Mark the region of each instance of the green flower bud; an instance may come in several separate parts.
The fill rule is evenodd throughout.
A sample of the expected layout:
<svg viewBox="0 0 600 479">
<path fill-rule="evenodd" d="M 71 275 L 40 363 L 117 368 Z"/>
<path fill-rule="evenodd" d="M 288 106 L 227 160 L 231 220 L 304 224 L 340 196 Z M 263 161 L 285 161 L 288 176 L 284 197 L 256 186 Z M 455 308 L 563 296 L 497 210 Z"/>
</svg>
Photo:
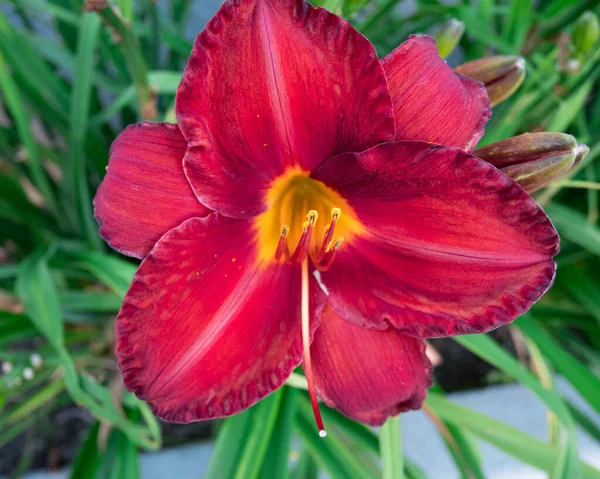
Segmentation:
<svg viewBox="0 0 600 479">
<path fill-rule="evenodd" d="M 533 192 L 565 177 L 577 167 L 589 152 L 589 148 L 585 145 L 578 143 L 573 136 L 562 133 L 528 133 L 510 138 L 475 150 L 474 155 L 492 164 L 516 181 L 529 193 Z"/>
<path fill-rule="evenodd" d="M 457 73 L 471 78 L 481 82 L 485 85 L 492 106 L 494 106 L 510 97 L 519 87 L 522 83 L 525 77 L 525 61 L 522 57 L 516 56 L 493 56 L 471 61 L 458 66 L 453 70 Z"/>
<path fill-rule="evenodd" d="M 600 24 L 597 16 L 592 11 L 586 11 L 577 20 L 574 25 L 572 33 L 572 41 L 578 53 L 585 54 L 597 43 L 600 36 Z"/>
<path fill-rule="evenodd" d="M 456 47 L 462 38 L 465 28 L 464 23 L 455 19 L 450 19 L 442 25 L 438 31 L 434 35 L 434 36 L 439 54 L 442 58 L 446 58 Z"/>
</svg>

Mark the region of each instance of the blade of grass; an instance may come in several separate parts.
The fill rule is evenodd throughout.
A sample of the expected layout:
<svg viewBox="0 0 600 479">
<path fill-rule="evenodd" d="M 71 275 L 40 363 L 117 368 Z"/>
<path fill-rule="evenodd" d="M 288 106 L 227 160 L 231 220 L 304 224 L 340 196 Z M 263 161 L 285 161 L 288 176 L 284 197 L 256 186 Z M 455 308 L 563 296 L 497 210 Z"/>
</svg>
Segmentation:
<svg viewBox="0 0 600 479">
<path fill-rule="evenodd" d="M 573 404 L 567 401 L 566 402 L 570 411 L 575 420 L 582 429 L 586 431 L 588 435 L 598 442 L 600 444 L 600 426 L 587 416 L 586 414 Z"/>
<path fill-rule="evenodd" d="M 33 137 L 31 130 L 31 121 L 28 113 L 24 106 L 23 99 L 16 84 L 13 79 L 1 52 L 0 53 L 0 89 L 6 102 L 8 108 L 13 117 L 21 140 L 28 154 L 28 160 L 27 165 L 32 177 L 34 184 L 42 194 L 50 210 L 59 224 L 64 224 L 52 186 L 48 177 L 43 167 L 39 148 Z"/>
<path fill-rule="evenodd" d="M 383 466 L 383 479 L 404 479 L 404 466 L 402 446 L 400 416 L 388 418 L 380 430 L 380 438 L 381 458 Z"/>
<path fill-rule="evenodd" d="M 282 398 L 278 416 L 269 442 L 267 451 L 259 477 L 262 479 L 286 479 L 289 475 L 289 460 L 291 441 L 293 433 L 296 410 L 296 402 L 298 391 L 290 387 L 284 387 L 282 391 Z"/>
<path fill-rule="evenodd" d="M 252 408 L 242 413 L 226 419 L 219 432 L 209 463 L 207 471 L 205 475 L 206 479 L 210 479 L 231 478 L 235 472 L 235 467 L 242 453 L 244 443 L 244 439 L 250 430 L 252 421 Z"/>
<path fill-rule="evenodd" d="M 361 460 L 354 451 L 350 450 L 348 446 L 332 433 L 325 438 L 320 437 L 314 424 L 314 419 L 310 402 L 304 394 L 298 398 L 298 414 L 296 419 L 297 431 L 306 446 L 311 452 L 318 463 L 334 477 L 349 477 L 355 479 L 365 479 L 379 476 L 380 472 L 366 462 Z"/>
<path fill-rule="evenodd" d="M 75 80 L 71 98 L 70 116 L 69 147 L 68 161 L 64 172 L 63 200 L 66 211 L 70 211 L 78 220 L 79 230 L 87 240 L 89 245 L 95 249 L 102 250 L 103 244 L 97 232 L 97 226 L 93 218 L 90 195 L 87 178 L 85 155 L 85 144 L 87 120 L 89 113 L 94 53 L 101 24 L 99 17 L 92 13 L 83 13 L 81 21 L 77 49 Z M 75 212 L 71 209 L 75 205 Z"/>
<path fill-rule="evenodd" d="M 122 17 L 117 9 L 109 4 L 106 8 L 102 9 L 98 13 L 107 24 L 111 26 L 118 35 L 120 40 L 120 45 L 123 50 L 124 56 L 129 70 L 137 89 L 142 119 L 151 120 L 156 116 L 156 107 L 155 96 L 150 87 L 148 79 L 148 69 L 136 37 L 132 32 L 131 28 Z"/>
<path fill-rule="evenodd" d="M 36 252 L 22 262 L 17 279 L 16 290 L 18 295 L 23 302 L 28 315 L 56 352 L 61 364 L 66 387 L 72 399 L 77 403 L 86 407 L 92 415 L 111 422 L 114 426 L 122 431 L 136 444 L 147 449 L 158 449 L 161 440 L 156 419 L 148 415 L 149 407 L 137 399 L 136 404 L 148 422 L 146 428 L 127 419 L 117 407 L 110 392 L 101 385 L 96 383 L 89 377 L 79 375 L 75 363 L 65 346 L 63 322 L 60 313 L 60 306 L 56 289 L 47 265 L 47 253 Z"/>
<path fill-rule="evenodd" d="M 506 373 L 528 388 L 555 413 L 562 427 L 564 434 L 560 441 L 561 445 L 557 459 L 557 464 L 564 473 L 561 477 L 567 476 L 574 479 L 580 475 L 577 453 L 578 442 L 574 422 L 567 408 L 559 395 L 544 388 L 536 378 L 517 361 L 488 336 L 482 335 L 471 335 L 453 338 L 459 343 L 483 359 Z M 566 462 L 561 463 L 562 459 Z"/>
<path fill-rule="evenodd" d="M 543 329 L 539 323 L 530 316 L 526 315 L 519 318 L 516 324 L 523 333 L 533 341 L 544 355 L 552 364 L 555 369 L 564 375 L 564 376 L 580 393 L 585 400 L 600 414 L 600 379 L 590 371 L 587 367 L 572 356 L 567 352 Z"/>
<path fill-rule="evenodd" d="M 255 479 L 258 477 L 269 443 L 272 439 L 272 435 L 282 402 L 283 396 L 283 390 L 278 390 L 265 398 L 258 404 L 252 415 L 252 423 L 249 431 L 246 435 L 243 445 L 243 450 L 240 458 L 236 465 L 234 479 Z"/>
<path fill-rule="evenodd" d="M 469 430 L 474 434 L 518 459 L 543 471 L 551 472 L 555 465 L 558 450 L 551 446 L 500 421 L 494 419 L 470 409 L 455 404 L 439 395 L 430 393 L 426 402 L 432 410 L 444 420 L 452 423 L 462 428 Z M 600 479 L 600 472 L 587 464 L 581 462 L 582 479 Z"/>
<path fill-rule="evenodd" d="M 584 83 L 575 91 L 570 94 L 568 98 L 564 100 L 560 107 L 556 110 L 549 123 L 546 130 L 550 132 L 559 132 L 566 131 L 571 124 L 582 109 L 585 102 L 591 90 L 595 83 L 595 78 L 591 78 Z"/>
<path fill-rule="evenodd" d="M 600 257 L 600 229 L 588 222 L 586 216 L 578 211 L 564 205 L 556 203 L 552 203 L 544 207 L 545 211 L 549 215 L 562 237 Z"/>
</svg>

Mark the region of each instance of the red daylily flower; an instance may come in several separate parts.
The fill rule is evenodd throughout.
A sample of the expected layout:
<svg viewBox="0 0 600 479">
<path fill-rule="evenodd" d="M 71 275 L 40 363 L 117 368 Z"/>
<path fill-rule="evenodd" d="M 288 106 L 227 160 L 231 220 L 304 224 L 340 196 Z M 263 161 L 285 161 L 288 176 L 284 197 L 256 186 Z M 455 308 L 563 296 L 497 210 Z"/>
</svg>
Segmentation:
<svg viewBox="0 0 600 479">
<path fill-rule="evenodd" d="M 421 406 L 431 382 L 431 365 L 425 354 L 424 338 L 484 332 L 514 320 L 540 298 L 553 282 L 558 236 L 548 218 L 524 190 L 499 170 L 469 153 L 482 135 L 491 110 L 483 84 L 455 74 L 438 55 L 432 38 L 414 35 L 380 62 L 372 45 L 344 19 L 299 0 L 227 0 L 197 39 L 176 97 L 177 125 L 144 122 L 127 128 L 113 144 L 107 174 L 94 201 L 101 234 L 115 250 L 143 259 L 116 322 L 117 354 L 127 388 L 151 405 L 155 414 L 169 421 L 186 422 L 238 413 L 281 386 L 303 359 L 311 393 L 350 417 L 371 424 L 382 424 L 388 416 Z"/>
</svg>

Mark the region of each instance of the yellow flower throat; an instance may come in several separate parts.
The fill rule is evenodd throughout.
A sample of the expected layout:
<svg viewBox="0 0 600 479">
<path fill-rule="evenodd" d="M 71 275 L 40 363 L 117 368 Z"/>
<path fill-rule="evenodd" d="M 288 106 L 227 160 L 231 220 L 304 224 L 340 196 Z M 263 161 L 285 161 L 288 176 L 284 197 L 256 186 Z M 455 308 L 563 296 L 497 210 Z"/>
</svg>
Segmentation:
<svg viewBox="0 0 600 479">
<path fill-rule="evenodd" d="M 347 202 L 341 195 L 321 182 L 310 178 L 308 173 L 298 168 L 292 168 L 273 181 L 267 193 L 268 209 L 255 219 L 256 234 L 259 250 L 259 261 L 263 263 L 290 261 L 301 263 L 309 256 L 315 265 L 321 269 L 328 269 L 340 245 L 362 231 L 363 227 Z"/>
</svg>

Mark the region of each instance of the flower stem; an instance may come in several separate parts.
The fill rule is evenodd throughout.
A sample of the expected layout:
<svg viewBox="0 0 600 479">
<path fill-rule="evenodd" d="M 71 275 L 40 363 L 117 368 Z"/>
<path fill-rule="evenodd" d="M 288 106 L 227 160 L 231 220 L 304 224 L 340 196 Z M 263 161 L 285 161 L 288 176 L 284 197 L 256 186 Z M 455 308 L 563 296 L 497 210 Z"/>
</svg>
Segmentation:
<svg viewBox="0 0 600 479">
<path fill-rule="evenodd" d="M 404 479 L 404 461 L 403 457 L 401 433 L 400 416 L 395 417 L 390 417 L 381 428 L 380 433 L 380 444 L 381 456 L 383 467 L 383 479 Z"/>
<path fill-rule="evenodd" d="M 130 26 L 115 7 L 110 5 L 105 8 L 97 12 L 100 16 L 114 31 L 123 51 L 126 61 L 137 90 L 140 106 L 140 112 L 143 120 L 151 120 L 155 118 L 157 114 L 156 109 L 156 96 L 150 85 L 148 78 L 148 69 L 137 39 L 133 33 Z"/>
</svg>

